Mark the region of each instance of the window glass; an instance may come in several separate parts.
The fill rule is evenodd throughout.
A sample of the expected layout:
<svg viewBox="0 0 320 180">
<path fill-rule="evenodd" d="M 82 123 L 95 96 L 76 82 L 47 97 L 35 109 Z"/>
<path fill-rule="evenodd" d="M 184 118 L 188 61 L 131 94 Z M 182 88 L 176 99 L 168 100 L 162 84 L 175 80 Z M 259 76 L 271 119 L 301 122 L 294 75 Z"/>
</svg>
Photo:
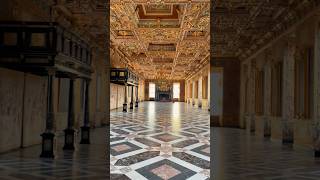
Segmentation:
<svg viewBox="0 0 320 180">
<path fill-rule="evenodd" d="M 149 98 L 155 98 L 155 84 L 154 83 L 150 83 L 149 86 Z"/>
<path fill-rule="evenodd" d="M 180 83 L 174 83 L 173 86 L 173 98 L 180 98 Z"/>
</svg>

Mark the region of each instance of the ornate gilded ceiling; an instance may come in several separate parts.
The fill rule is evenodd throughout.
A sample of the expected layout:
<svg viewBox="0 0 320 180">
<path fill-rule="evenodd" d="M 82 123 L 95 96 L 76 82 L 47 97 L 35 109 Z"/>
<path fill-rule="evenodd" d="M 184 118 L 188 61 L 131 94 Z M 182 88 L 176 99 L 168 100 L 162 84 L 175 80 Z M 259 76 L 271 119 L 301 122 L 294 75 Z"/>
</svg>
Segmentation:
<svg viewBox="0 0 320 180">
<path fill-rule="evenodd" d="M 213 40 L 211 52 L 214 57 L 237 57 L 241 59 L 246 59 L 256 52 L 262 47 L 277 37 L 289 28 L 300 19 L 310 12 L 314 8 L 318 6 L 320 0 L 215 0 L 213 6 L 212 30 Z"/>
<path fill-rule="evenodd" d="M 57 0 L 53 9 L 55 20 L 63 24 L 67 28 L 77 27 L 80 33 L 103 51 L 107 46 L 109 35 L 110 39 L 111 54 L 116 53 L 118 58 L 112 61 L 120 61 L 138 74 L 147 79 L 183 79 L 198 71 L 202 67 L 207 64 L 211 53 L 212 57 L 237 57 L 241 60 L 250 57 L 261 48 L 278 37 L 314 9 L 319 7 L 319 0 L 211 0 L 156 0 L 110 0 L 110 30 L 106 19 L 108 15 L 107 0 Z M 210 29 L 210 2 L 212 7 L 211 30 Z M 210 36 L 213 37 L 210 43 Z"/>
<path fill-rule="evenodd" d="M 110 29 L 112 49 L 116 49 L 122 52 L 128 60 L 128 66 L 136 71 L 145 78 L 150 79 L 183 79 L 195 72 L 199 68 L 209 62 L 209 57 L 210 49 L 209 45 L 210 41 L 210 0 L 197 1 L 181 0 L 131 0 L 129 1 L 111 0 L 110 13 Z"/>
</svg>

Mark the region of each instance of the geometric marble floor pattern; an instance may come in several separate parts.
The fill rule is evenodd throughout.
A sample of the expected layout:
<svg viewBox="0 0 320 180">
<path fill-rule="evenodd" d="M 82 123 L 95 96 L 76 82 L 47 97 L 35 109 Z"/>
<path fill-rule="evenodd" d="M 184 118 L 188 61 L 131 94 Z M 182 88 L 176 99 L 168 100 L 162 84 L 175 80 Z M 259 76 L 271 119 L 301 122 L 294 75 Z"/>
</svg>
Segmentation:
<svg viewBox="0 0 320 180">
<path fill-rule="evenodd" d="M 177 102 L 144 102 L 139 104 L 139 108 L 124 113 L 121 111 L 114 111 L 110 113 L 110 167 L 111 179 L 119 179 L 123 180 L 127 179 L 140 180 L 205 180 L 210 179 L 210 135 L 209 114 L 208 110 L 204 110 L 185 103 Z"/>
<path fill-rule="evenodd" d="M 107 151 L 105 138 L 106 127 L 91 129 L 91 145 L 79 144 L 79 138 L 77 138 L 75 151 L 63 151 L 62 149 L 64 141 L 64 137 L 60 134 L 57 140 L 57 150 L 55 159 L 39 158 L 41 151 L 41 146 L 39 145 L 17 150 L 11 152 L 0 154 L 0 180 L 74 180 L 107 180 L 109 177 L 106 167 L 108 167 L 108 163 L 106 161 L 107 157 L 105 152 Z"/>
<path fill-rule="evenodd" d="M 218 180 L 320 180 L 320 159 L 314 158 L 313 151 L 311 147 L 294 146 L 284 145 L 279 141 L 273 141 L 268 138 L 258 137 L 241 129 L 219 128 L 211 128 L 212 140 L 211 148 L 214 153 L 214 158 L 212 170 L 213 172 L 213 179 Z"/>
</svg>

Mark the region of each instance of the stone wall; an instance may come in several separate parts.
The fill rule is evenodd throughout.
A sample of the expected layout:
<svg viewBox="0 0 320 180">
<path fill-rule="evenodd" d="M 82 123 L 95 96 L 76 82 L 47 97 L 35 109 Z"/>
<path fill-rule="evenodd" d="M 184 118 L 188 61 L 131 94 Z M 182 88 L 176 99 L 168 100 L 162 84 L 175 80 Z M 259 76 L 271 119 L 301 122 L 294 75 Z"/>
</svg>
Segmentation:
<svg viewBox="0 0 320 180">
<path fill-rule="evenodd" d="M 0 152 L 2 152 L 21 147 L 24 147 L 40 143 L 41 139 L 40 135 L 44 130 L 45 126 L 46 108 L 46 78 L 25 73 L 6 69 L 4 68 L 0 68 L 0 138 Z"/>
</svg>

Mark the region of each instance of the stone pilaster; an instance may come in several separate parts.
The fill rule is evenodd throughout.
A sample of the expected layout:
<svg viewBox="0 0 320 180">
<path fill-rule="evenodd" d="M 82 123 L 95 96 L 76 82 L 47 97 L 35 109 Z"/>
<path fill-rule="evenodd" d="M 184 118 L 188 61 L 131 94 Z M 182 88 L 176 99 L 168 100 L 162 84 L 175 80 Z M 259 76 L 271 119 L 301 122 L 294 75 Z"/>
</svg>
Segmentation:
<svg viewBox="0 0 320 180">
<path fill-rule="evenodd" d="M 293 35 L 287 39 L 286 46 L 284 50 L 284 54 L 283 75 L 283 101 L 282 108 L 283 112 L 282 127 L 282 142 L 285 143 L 293 143 L 293 128 L 294 122 L 293 124 L 294 112 L 294 72 L 295 56 L 296 46 L 295 39 L 295 35 Z"/>
<path fill-rule="evenodd" d="M 210 81 L 211 77 L 210 72 L 211 71 L 211 67 L 209 67 L 209 70 L 207 76 L 208 74 L 208 80 L 207 85 L 208 83 L 207 89 L 207 93 L 208 105 L 208 109 L 210 112 L 210 105 L 211 99 L 210 97 L 211 93 L 210 91 L 211 87 L 210 89 L 211 85 L 211 79 Z"/>
<path fill-rule="evenodd" d="M 271 86 L 272 82 L 271 71 L 271 57 L 270 57 L 267 55 L 266 57 L 266 61 L 267 61 L 264 68 L 264 88 L 265 86 L 264 93 L 264 137 L 270 137 L 271 135 Z M 267 54 L 271 54 L 271 52 L 268 52 Z"/>
<path fill-rule="evenodd" d="M 192 79 L 192 105 L 195 105 L 195 83 Z"/>
<path fill-rule="evenodd" d="M 201 108 L 202 106 L 202 87 L 203 83 L 202 80 L 203 82 L 203 77 L 201 76 L 198 81 L 198 107 Z"/>
<path fill-rule="evenodd" d="M 86 79 L 85 87 L 85 91 L 84 96 L 85 96 L 84 101 L 84 119 L 83 126 L 81 128 L 81 140 L 80 144 L 90 144 L 90 135 L 89 116 L 90 118 L 89 113 L 89 90 L 90 80 L 88 79 Z"/>
<path fill-rule="evenodd" d="M 313 121 L 313 139 L 314 143 L 315 157 L 320 157 L 320 67 L 319 69 L 320 63 L 320 20 L 319 16 L 318 18 L 316 18 L 315 28 L 314 43 L 314 51 L 313 74 L 313 103 L 313 115 L 312 113 Z"/>
<path fill-rule="evenodd" d="M 240 102 L 240 120 L 239 124 L 240 128 L 245 128 L 245 116 L 246 102 L 245 104 L 246 98 L 246 87 L 247 71 L 247 65 L 244 63 L 243 62 L 241 66 L 240 83 Z"/>
<path fill-rule="evenodd" d="M 314 98 L 313 103 L 314 103 L 313 110 L 313 114 L 312 116 L 315 121 L 320 123 L 320 66 L 319 68 L 320 64 L 320 20 L 318 20 L 316 24 L 315 36 L 314 53 L 313 72 L 313 95 Z"/>
<path fill-rule="evenodd" d="M 137 84 L 136 88 L 136 92 L 135 95 L 136 93 L 135 107 L 138 107 L 139 105 L 138 106 L 139 102 L 139 92 L 138 94 L 139 90 L 139 86 Z"/>
<path fill-rule="evenodd" d="M 249 85 L 248 90 L 248 111 L 249 111 L 247 117 L 247 124 L 250 131 L 250 132 L 254 132 L 255 130 L 255 93 L 255 59 L 252 59 L 248 66 L 248 81 Z"/>
</svg>

